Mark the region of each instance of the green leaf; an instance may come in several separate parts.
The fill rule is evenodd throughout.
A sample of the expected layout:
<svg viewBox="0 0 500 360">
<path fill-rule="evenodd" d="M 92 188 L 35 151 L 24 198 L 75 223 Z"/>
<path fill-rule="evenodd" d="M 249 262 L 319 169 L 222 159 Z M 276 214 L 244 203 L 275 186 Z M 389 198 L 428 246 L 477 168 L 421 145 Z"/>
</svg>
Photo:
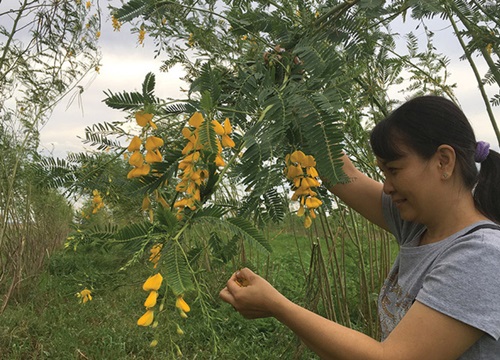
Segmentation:
<svg viewBox="0 0 500 360">
<path fill-rule="evenodd" d="M 146 75 L 146 76 L 142 85 L 142 95 L 145 99 L 149 99 L 149 98 L 153 99 L 153 93 L 155 86 L 155 75 L 151 72 Z"/>
<path fill-rule="evenodd" d="M 235 217 L 226 219 L 225 223 L 228 224 L 230 229 L 237 234 L 241 236 L 246 240 L 256 242 L 269 252 L 272 252 L 272 248 L 270 244 L 263 234 L 256 229 L 249 221 L 239 217 Z"/>
<path fill-rule="evenodd" d="M 194 288 L 191 276 L 191 273 L 189 268 L 180 243 L 176 242 L 177 243 L 170 243 L 166 251 L 165 258 L 165 267 L 167 283 L 170 287 L 176 296 L 180 295 Z"/>
</svg>

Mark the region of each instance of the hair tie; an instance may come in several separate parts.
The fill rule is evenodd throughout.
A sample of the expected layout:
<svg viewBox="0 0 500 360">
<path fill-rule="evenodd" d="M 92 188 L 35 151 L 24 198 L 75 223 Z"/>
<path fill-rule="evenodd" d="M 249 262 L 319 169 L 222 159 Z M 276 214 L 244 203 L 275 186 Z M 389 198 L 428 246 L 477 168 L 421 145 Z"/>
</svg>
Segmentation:
<svg viewBox="0 0 500 360">
<path fill-rule="evenodd" d="M 480 163 L 484 161 L 487 157 L 489 153 L 490 145 L 488 142 L 480 141 L 479 140 L 476 144 L 475 154 L 474 158 L 476 162 Z"/>
</svg>

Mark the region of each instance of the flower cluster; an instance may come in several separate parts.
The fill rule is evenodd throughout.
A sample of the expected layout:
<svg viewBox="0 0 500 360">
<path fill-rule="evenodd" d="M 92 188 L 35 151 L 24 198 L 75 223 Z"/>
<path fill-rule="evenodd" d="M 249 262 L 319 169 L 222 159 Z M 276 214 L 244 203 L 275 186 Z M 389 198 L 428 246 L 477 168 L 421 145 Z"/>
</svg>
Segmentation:
<svg viewBox="0 0 500 360">
<path fill-rule="evenodd" d="M 186 207 L 194 211 L 197 207 L 197 203 L 201 201 L 200 190 L 201 186 L 207 181 L 209 174 L 207 165 L 202 152 L 204 145 L 200 140 L 199 133 L 200 126 L 205 121 L 201 113 L 197 112 L 192 115 L 188 122 L 188 126 L 183 128 L 182 133 L 188 142 L 182 150 L 183 157 L 178 166 L 180 171 L 179 175 L 180 181 L 176 187 L 176 191 L 183 193 L 183 197 L 174 203 L 174 208 L 178 209 L 177 217 L 181 220 L 183 211 Z M 216 166 L 221 167 L 227 165 L 221 155 L 224 147 L 234 147 L 235 143 L 230 137 L 232 130 L 230 121 L 226 118 L 222 126 L 217 120 L 213 120 L 211 123 L 216 133 L 221 139 L 217 138 L 217 144 L 218 150 L 214 161 Z"/>
<path fill-rule="evenodd" d="M 103 199 L 98 190 L 94 189 L 92 193 L 93 193 L 92 206 L 92 214 L 96 214 L 98 211 L 104 207 Z"/>
<path fill-rule="evenodd" d="M 160 243 L 153 245 L 151 249 L 150 250 L 150 254 L 149 261 L 154 264 L 154 268 L 156 268 L 160 259 L 161 253 L 162 247 L 163 249 L 163 244 L 158 244 Z"/>
<path fill-rule="evenodd" d="M 299 209 L 297 213 L 298 216 L 305 216 L 304 225 L 307 228 L 311 227 L 312 221 L 316 216 L 315 210 L 322 204 L 322 201 L 316 197 L 317 193 L 313 189 L 321 185 L 317 179 L 318 173 L 315 167 L 317 163 L 312 155 L 306 156 L 303 152 L 298 150 L 286 156 L 285 159 L 286 167 L 284 171 L 286 176 L 293 184 L 292 190 L 294 190 L 291 200 L 299 201 Z"/>
<path fill-rule="evenodd" d="M 153 324 L 154 316 L 154 312 L 153 308 L 156 306 L 158 295 L 158 291 L 161 286 L 163 279 L 162 274 L 158 273 L 147 279 L 143 285 L 143 291 L 149 291 L 149 294 L 144 303 L 146 311 L 137 321 L 137 325 L 147 327 Z"/>
<path fill-rule="evenodd" d="M 76 294 L 77 297 L 81 298 L 81 302 L 83 303 L 87 303 L 87 302 L 92 300 L 91 290 L 88 290 L 86 287 L 85 289 L 81 291 Z"/>
<path fill-rule="evenodd" d="M 164 159 L 158 149 L 165 144 L 162 139 L 154 136 L 147 137 L 143 148 L 147 151 L 145 157 L 141 151 L 142 141 L 138 136 L 134 136 L 127 148 L 130 154 L 129 160 L 129 164 L 135 167 L 128 173 L 127 178 L 133 178 L 147 175 L 150 171 L 150 164 L 157 162 L 160 162 Z M 148 126 L 156 130 L 156 124 L 152 121 L 153 115 L 144 111 L 140 111 L 135 114 L 136 120 L 139 126 L 144 127 Z"/>
</svg>

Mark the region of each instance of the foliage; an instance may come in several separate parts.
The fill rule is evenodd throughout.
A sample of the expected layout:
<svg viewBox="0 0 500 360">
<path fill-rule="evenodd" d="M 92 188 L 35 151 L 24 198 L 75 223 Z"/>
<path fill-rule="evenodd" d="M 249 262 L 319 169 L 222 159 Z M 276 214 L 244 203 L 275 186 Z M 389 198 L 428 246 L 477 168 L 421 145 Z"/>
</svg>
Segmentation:
<svg viewBox="0 0 500 360">
<path fill-rule="evenodd" d="M 405 97 L 431 92 L 453 98 L 453 84 L 448 84 L 447 58 L 435 51 L 432 32 L 426 26 L 426 20 L 438 16 L 453 22 L 458 18 L 468 30 L 455 33 L 460 39 L 471 38 L 464 48 L 465 55 L 479 51 L 484 55 L 497 54 L 497 34 L 491 25 L 498 21 L 497 11 L 474 2 L 452 1 L 323 1 L 266 2 L 262 1 L 181 1 L 132 0 L 111 11 L 114 21 L 131 23 L 143 43 L 146 33 L 156 44 L 156 55 L 164 58 L 161 70 L 166 71 L 176 64 L 182 65 L 188 87 L 186 99 L 164 100 L 155 96 L 155 75 L 149 72 L 139 91 L 107 91 L 105 102 L 109 107 L 127 112 L 127 121 L 99 124 L 87 129 L 86 141 L 100 149 L 128 155 L 132 169 L 128 174 L 136 191 L 144 196 L 137 218 L 130 225 L 92 233 L 93 244 L 119 244 L 134 252 L 125 268 L 142 259 L 158 245 L 161 258 L 154 258 L 151 273 L 166 272 L 168 288 L 179 298 L 193 291 L 209 326 L 213 324 L 201 273 L 220 263 L 247 264 L 245 248 L 258 243 L 263 251 L 272 251 L 269 240 L 257 230 L 282 221 L 294 206 L 288 198 L 289 188 L 306 190 L 300 183 L 316 176 L 304 172 L 291 177 L 294 184 L 287 182 L 284 172 L 286 156 L 299 150 L 311 157 L 322 179 L 329 185 L 345 181 L 339 161 L 342 149 L 350 149 L 354 159 L 370 176 L 379 177 L 367 145 L 367 132 L 372 124 L 388 114 L 396 103 L 388 96 L 391 90 L 405 84 Z M 349 285 L 340 269 L 345 268 L 344 258 L 335 256 L 335 239 L 339 232 L 332 230 L 327 214 L 333 215 L 334 227 L 343 228 L 342 237 L 352 239 L 360 264 L 361 311 L 364 320 L 355 325 L 373 336 L 377 335 L 373 296 L 382 282 L 390 256 L 387 237 L 355 221 L 349 224 L 352 215 L 335 200 L 330 199 L 324 188 L 319 187 L 312 197 L 319 196 L 324 206 L 313 228 L 317 236 L 325 238 L 328 254 L 313 249 L 309 274 L 311 294 L 321 290 L 321 307 L 328 317 L 351 327 L 354 311 L 348 307 Z M 425 50 L 412 32 L 406 35 L 407 54 L 398 54 L 390 26 L 393 19 L 409 15 L 421 23 L 426 35 Z M 364 236 L 381 238 L 383 261 L 378 262 L 371 256 L 379 251 L 370 243 L 368 261 L 361 240 Z M 486 78 L 497 83 L 498 65 L 492 64 Z M 127 124 L 135 119 L 140 128 L 135 133 Z M 488 41 L 478 44 L 478 39 L 486 36 Z M 130 142 L 127 148 L 122 144 L 124 139 Z M 297 214 L 304 213 L 302 203 Z M 484 28 L 471 25 L 485 23 Z"/>
<path fill-rule="evenodd" d="M 4 296 L 0 313 L 5 309 L 10 297 L 26 278 L 32 276 L 25 265 L 44 258 L 46 253 L 52 249 L 52 245 L 45 247 L 45 239 L 38 244 L 29 244 L 30 248 L 23 253 L 26 238 L 34 235 L 38 230 L 36 214 L 38 206 L 32 201 L 51 203 L 54 194 L 40 186 L 39 179 L 29 168 L 37 163 L 37 151 L 40 128 L 47 122 L 54 107 L 63 97 L 77 89 L 77 94 L 84 89 L 78 85 L 87 75 L 98 71 L 99 53 L 97 46 L 100 25 L 99 10 L 80 2 L 63 2 L 22 0 L 18 2 L 18 7 L 3 6 L 0 15 L 0 142 L 2 153 L 2 164 L 0 171 L 0 250 L 2 256 L 2 271 L 0 275 L 0 287 Z M 37 259 L 30 258 L 27 253 L 40 253 Z M 50 241 L 61 242 L 60 234 Z M 62 222 L 68 220 L 65 215 L 58 220 Z M 11 257 L 6 266 L 6 257 Z M 43 193 L 47 198 L 40 197 Z M 12 257 L 18 257 L 15 262 Z"/>
</svg>

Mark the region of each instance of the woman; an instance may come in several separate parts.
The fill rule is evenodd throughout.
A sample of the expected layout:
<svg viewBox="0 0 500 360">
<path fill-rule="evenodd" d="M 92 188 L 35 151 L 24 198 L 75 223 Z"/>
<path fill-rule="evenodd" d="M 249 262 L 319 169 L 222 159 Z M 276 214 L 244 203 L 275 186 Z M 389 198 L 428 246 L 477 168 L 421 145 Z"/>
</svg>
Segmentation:
<svg viewBox="0 0 500 360">
<path fill-rule="evenodd" d="M 473 131 L 464 114 L 451 101 L 435 96 L 423 96 L 408 101 L 375 127 L 371 135 L 371 144 L 380 168 L 386 177 L 383 184 L 372 180 L 355 168 L 347 156 L 343 157 L 345 173 L 352 179 L 349 183 L 335 185 L 329 189 L 349 206 L 377 225 L 393 233 L 400 245 L 400 252 L 382 288 L 379 299 L 379 315 L 383 338 L 379 341 L 326 319 L 289 301 L 265 280 L 246 268 L 233 274 L 219 296 L 247 318 L 274 317 L 292 330 L 314 351 L 323 359 L 384 359 L 426 360 L 433 359 L 500 359 L 500 229 L 500 190 L 500 155 L 489 149 L 488 143 L 476 142 Z"/>
</svg>

